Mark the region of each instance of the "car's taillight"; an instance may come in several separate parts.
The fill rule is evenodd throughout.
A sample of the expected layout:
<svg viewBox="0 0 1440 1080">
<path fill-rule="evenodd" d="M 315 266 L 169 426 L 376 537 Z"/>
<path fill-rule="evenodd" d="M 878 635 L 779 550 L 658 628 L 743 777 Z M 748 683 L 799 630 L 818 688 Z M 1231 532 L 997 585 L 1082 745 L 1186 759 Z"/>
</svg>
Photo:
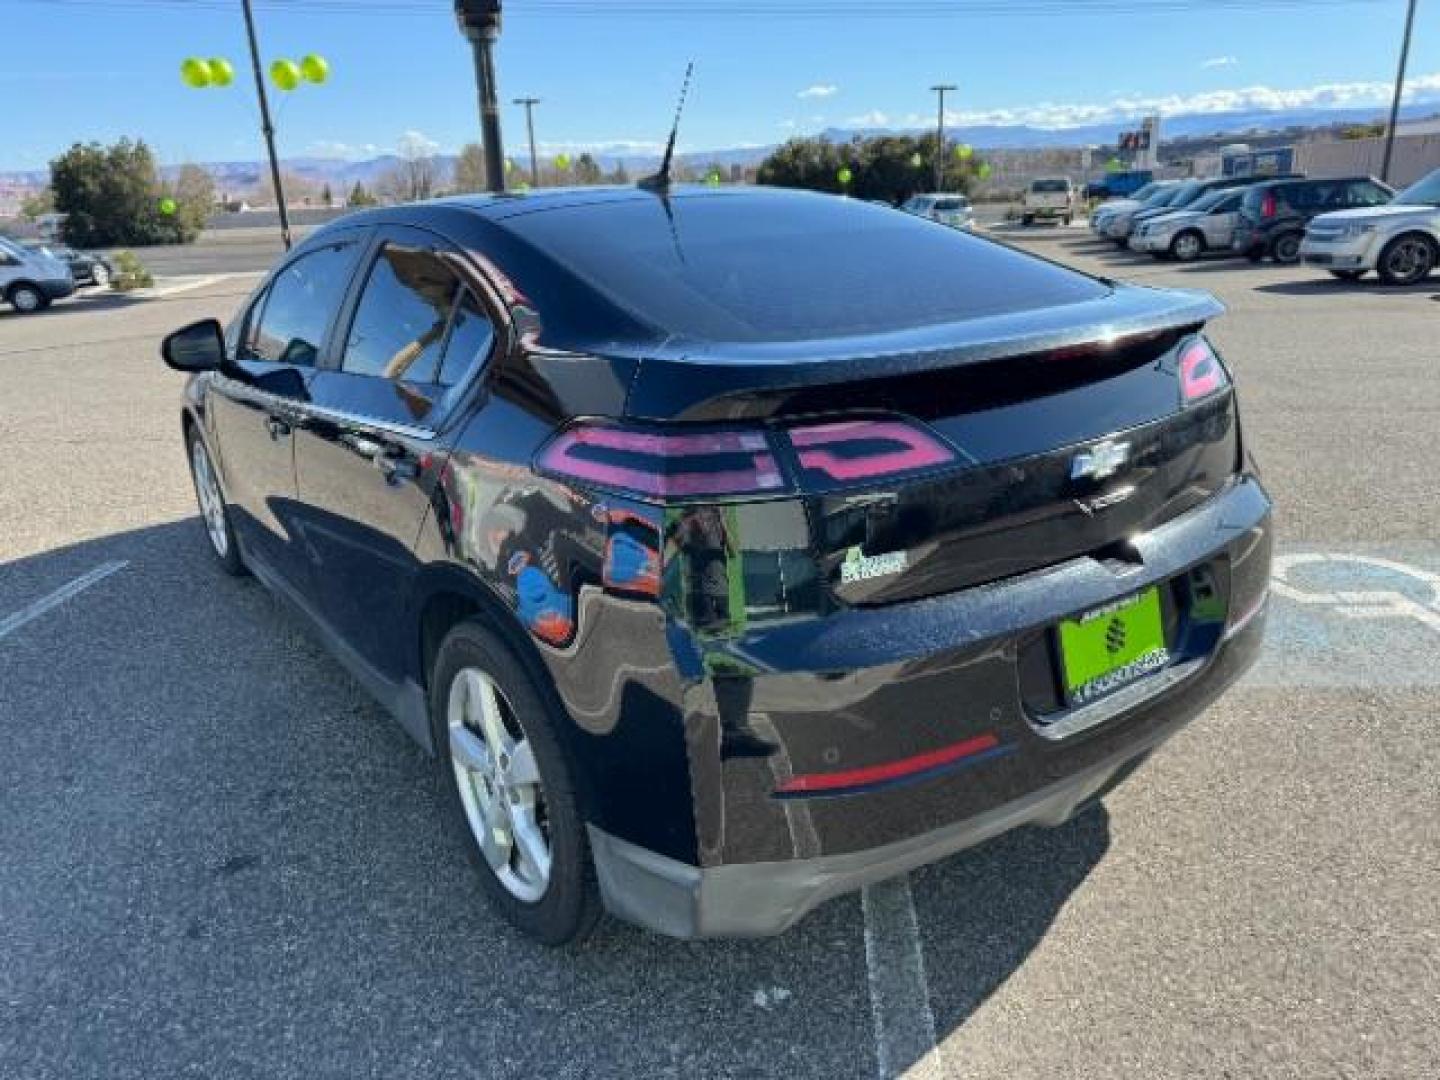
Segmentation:
<svg viewBox="0 0 1440 1080">
<path fill-rule="evenodd" d="M 662 499 L 775 493 L 787 488 L 767 434 L 759 431 L 719 431 L 700 433 L 668 433 L 583 422 L 564 430 L 541 451 L 537 462 L 542 471 L 639 496 Z"/>
<path fill-rule="evenodd" d="M 1205 338 L 1197 338 L 1182 347 L 1179 364 L 1179 377 L 1183 402 L 1187 404 L 1209 396 L 1229 385 L 1229 378 L 1221 362 Z"/>
<path fill-rule="evenodd" d="M 895 478 L 955 462 L 956 452 L 916 424 L 897 419 L 861 419 L 818 424 L 788 429 L 787 434 L 802 470 L 801 486 L 807 490 L 832 488 L 836 485 Z"/>
<path fill-rule="evenodd" d="M 782 429 L 724 430 L 677 432 L 622 426 L 609 422 L 580 422 L 564 430 L 541 450 L 536 464 L 543 473 L 650 500 L 668 501 L 712 497 L 763 496 L 793 492 L 798 488 L 778 464 L 785 455 L 798 466 L 799 490 L 824 493 L 840 487 L 896 479 L 957 462 L 957 453 L 923 426 L 902 418 L 870 418 L 802 424 Z"/>
<path fill-rule="evenodd" d="M 1277 211 L 1277 201 L 1275 195 L 1269 191 L 1263 194 L 1261 202 L 1261 216 L 1266 219 L 1275 218 Z"/>
</svg>

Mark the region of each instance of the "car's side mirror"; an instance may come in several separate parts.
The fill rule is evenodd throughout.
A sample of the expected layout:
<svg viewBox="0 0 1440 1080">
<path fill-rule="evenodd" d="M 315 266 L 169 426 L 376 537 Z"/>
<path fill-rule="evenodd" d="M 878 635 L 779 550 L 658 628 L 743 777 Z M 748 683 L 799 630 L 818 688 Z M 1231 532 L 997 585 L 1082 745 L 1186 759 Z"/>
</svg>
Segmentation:
<svg viewBox="0 0 1440 1080">
<path fill-rule="evenodd" d="M 226 357 L 223 329 L 216 319 L 205 319 L 177 330 L 166 337 L 161 346 L 162 357 L 168 366 L 178 371 L 191 373 L 218 370 L 224 365 Z"/>
</svg>

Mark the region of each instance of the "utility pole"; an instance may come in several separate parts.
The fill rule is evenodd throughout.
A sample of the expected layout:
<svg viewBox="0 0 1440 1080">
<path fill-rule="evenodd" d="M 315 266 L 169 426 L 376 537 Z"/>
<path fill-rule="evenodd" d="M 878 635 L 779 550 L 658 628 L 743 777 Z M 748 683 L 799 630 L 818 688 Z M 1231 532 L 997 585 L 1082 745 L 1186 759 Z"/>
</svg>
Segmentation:
<svg viewBox="0 0 1440 1080">
<path fill-rule="evenodd" d="M 499 37 L 501 26 L 501 0 L 455 0 L 455 12 L 461 31 L 471 43 L 475 67 L 487 180 L 491 192 L 501 193 L 505 191 L 505 172 L 497 89 L 493 57 L 493 44 Z"/>
<path fill-rule="evenodd" d="M 533 118 L 533 110 L 535 106 L 541 103 L 541 99 L 534 97 L 522 97 L 514 100 L 513 104 L 523 106 L 526 111 L 527 127 L 528 131 L 532 186 L 538 188 L 540 184 L 540 179 Z"/>
<path fill-rule="evenodd" d="M 1389 182 L 1394 141 L 1397 128 L 1415 15 L 1418 0 L 1409 0 L 1403 39 L 1386 137 L 1381 174 L 1381 181 Z"/>
<path fill-rule="evenodd" d="M 935 193 L 943 193 L 945 157 L 945 93 L 957 91 L 957 86 L 948 84 L 931 86 L 932 92 L 938 93 L 937 150 L 935 160 Z"/>
<path fill-rule="evenodd" d="M 267 149 L 273 185 L 277 203 L 282 240 L 285 250 L 289 251 L 292 245 L 292 238 L 286 202 L 275 144 L 273 123 L 271 119 L 254 23 L 251 0 L 242 0 L 242 4 L 262 120 L 262 129 Z"/>
</svg>

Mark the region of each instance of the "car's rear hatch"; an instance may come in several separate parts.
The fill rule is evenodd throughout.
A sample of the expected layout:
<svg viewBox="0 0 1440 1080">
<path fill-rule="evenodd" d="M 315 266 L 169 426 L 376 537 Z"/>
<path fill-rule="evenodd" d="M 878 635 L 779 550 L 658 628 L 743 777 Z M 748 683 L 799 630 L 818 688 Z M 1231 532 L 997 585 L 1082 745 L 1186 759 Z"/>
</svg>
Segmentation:
<svg viewBox="0 0 1440 1080">
<path fill-rule="evenodd" d="M 626 412 L 631 420 L 766 427 L 785 445 L 809 521 L 813 555 L 824 595 L 840 605 L 872 605 L 930 596 L 1046 567 L 1081 555 L 1125 559 L 1127 539 L 1185 512 L 1218 491 L 1236 471 L 1239 448 L 1233 397 L 1222 371 L 1216 387 L 1186 402 L 1179 368 L 1205 320 L 1222 309 L 1205 295 L 1119 287 L 1102 299 L 905 335 L 905 342 L 828 343 L 824 360 L 803 344 L 725 347 L 672 344 L 667 355 L 639 363 Z M 853 468 L 828 475 L 801 465 L 802 432 L 857 418 L 910 425 L 944 444 L 949 456 L 922 467 L 874 476 Z M 885 454 L 883 426 L 867 451 Z M 868 446 L 854 444 L 835 453 L 865 454 Z"/>
</svg>

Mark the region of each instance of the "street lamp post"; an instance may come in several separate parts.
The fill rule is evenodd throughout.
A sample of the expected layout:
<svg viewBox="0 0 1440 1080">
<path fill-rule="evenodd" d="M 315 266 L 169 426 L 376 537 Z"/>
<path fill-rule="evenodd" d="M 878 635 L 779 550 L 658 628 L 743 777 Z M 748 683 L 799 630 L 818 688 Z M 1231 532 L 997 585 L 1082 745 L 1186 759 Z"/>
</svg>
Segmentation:
<svg viewBox="0 0 1440 1080">
<path fill-rule="evenodd" d="M 491 192 L 502 193 L 505 189 L 505 175 L 498 98 L 492 48 L 499 35 L 501 24 L 501 0 L 455 0 L 455 12 L 461 31 L 471 43 L 475 65 L 487 181 Z"/>
<path fill-rule="evenodd" d="M 534 97 L 523 97 L 513 100 L 515 105 L 523 106 L 526 111 L 532 186 L 539 188 L 540 182 L 533 116 L 533 110 L 535 106 L 541 103 L 541 99 Z"/>
<path fill-rule="evenodd" d="M 1403 39 L 1386 137 L 1381 174 L 1381 181 L 1389 183 L 1393 148 L 1399 116 L 1415 14 L 1418 0 L 1409 0 Z"/>
<path fill-rule="evenodd" d="M 944 176 L 945 140 L 945 93 L 957 91 L 957 86 L 949 84 L 935 85 L 930 89 L 938 94 L 937 148 L 935 160 L 935 189 L 937 193 L 943 192 Z"/>
<path fill-rule="evenodd" d="M 292 245 L 292 236 L 281 173 L 275 145 L 275 134 L 268 103 L 268 98 L 261 67 L 260 54 L 250 0 L 242 0 L 242 7 L 261 113 L 263 136 L 266 144 L 284 248 L 288 251 Z"/>
</svg>

